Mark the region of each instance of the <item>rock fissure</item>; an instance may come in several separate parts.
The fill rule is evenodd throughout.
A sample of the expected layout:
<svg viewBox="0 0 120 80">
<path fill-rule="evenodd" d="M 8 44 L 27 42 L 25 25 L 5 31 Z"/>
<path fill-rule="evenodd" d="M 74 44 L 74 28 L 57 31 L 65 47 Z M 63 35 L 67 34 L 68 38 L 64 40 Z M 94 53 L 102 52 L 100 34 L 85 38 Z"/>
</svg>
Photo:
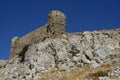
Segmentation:
<svg viewBox="0 0 120 80">
<path fill-rule="evenodd" d="M 18 57 L 20 58 L 20 61 L 21 63 L 25 61 L 25 54 L 27 51 L 29 47 L 29 45 L 25 45 L 27 46 L 24 46 L 22 52 L 21 51 Z"/>
</svg>

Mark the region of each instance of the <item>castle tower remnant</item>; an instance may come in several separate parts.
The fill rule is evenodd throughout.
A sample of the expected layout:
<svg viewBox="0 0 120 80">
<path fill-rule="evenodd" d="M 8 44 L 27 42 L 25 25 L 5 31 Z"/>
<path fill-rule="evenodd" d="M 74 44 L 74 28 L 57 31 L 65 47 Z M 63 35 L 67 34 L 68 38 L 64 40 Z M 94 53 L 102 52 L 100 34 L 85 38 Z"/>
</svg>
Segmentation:
<svg viewBox="0 0 120 80">
<path fill-rule="evenodd" d="M 50 12 L 48 16 L 48 21 L 46 25 L 45 23 L 45 26 L 39 28 L 32 32 L 31 32 L 24 36 L 20 38 L 18 37 L 14 37 L 12 40 L 11 48 L 10 53 L 10 59 L 17 55 L 21 56 L 22 54 L 22 59 L 24 55 L 30 45 L 35 43 L 40 42 L 46 39 L 47 38 L 52 38 L 60 36 L 64 33 L 67 33 L 65 32 L 66 26 L 66 17 L 61 11 L 55 10 L 51 12 Z"/>
<path fill-rule="evenodd" d="M 48 23 L 49 25 L 47 29 L 48 29 L 49 32 L 50 30 L 50 33 L 57 35 L 64 33 L 66 28 L 66 16 L 64 15 L 65 14 L 57 10 L 55 10 L 51 12 L 48 17 Z M 51 28 L 49 28 L 49 27 L 50 27 Z"/>
</svg>

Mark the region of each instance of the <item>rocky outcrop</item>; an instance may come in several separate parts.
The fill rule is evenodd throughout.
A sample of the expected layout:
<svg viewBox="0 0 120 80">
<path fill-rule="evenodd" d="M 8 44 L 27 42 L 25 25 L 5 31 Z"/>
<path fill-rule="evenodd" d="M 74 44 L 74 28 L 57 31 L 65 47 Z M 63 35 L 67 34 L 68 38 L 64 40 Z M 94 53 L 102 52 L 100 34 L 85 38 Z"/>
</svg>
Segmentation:
<svg viewBox="0 0 120 80">
<path fill-rule="evenodd" d="M 82 33 L 68 34 L 62 34 L 60 38 L 52 39 L 47 39 L 41 42 L 37 43 L 31 45 L 23 55 L 17 55 L 9 61 L 7 65 L 6 66 L 4 73 L 5 76 L 3 80 L 8 79 L 15 79 L 19 80 L 24 79 L 30 80 L 28 79 L 32 78 L 36 80 L 39 78 L 43 77 L 41 76 L 40 76 L 42 72 L 45 72 L 50 70 L 53 69 L 63 70 L 68 71 L 75 68 L 76 67 L 80 68 L 86 66 L 84 65 L 88 65 L 91 69 L 95 69 L 100 67 L 103 64 L 111 64 L 116 63 L 120 61 L 120 30 L 118 29 L 114 30 L 106 31 L 99 31 L 89 32 L 87 31 Z M 101 76 L 98 78 L 101 80 L 107 77 Z M 118 66 L 113 68 L 113 69 L 116 68 L 117 69 L 120 64 L 118 64 Z M 120 76 L 118 76 L 113 79 L 116 79 Z M 110 73 L 112 73 L 115 71 L 113 70 L 114 71 Z"/>
<path fill-rule="evenodd" d="M 63 34 L 64 32 L 65 34 L 66 22 L 66 17 L 62 12 L 55 10 L 56 11 L 53 11 L 49 14 L 48 19 L 48 23 L 44 25 L 46 26 L 41 27 L 30 33 L 29 33 L 21 38 L 17 37 L 14 37 L 12 40 L 11 51 L 10 58 L 13 58 L 14 56 L 22 53 L 26 51 L 23 51 L 24 48 L 24 50 L 28 48 L 28 46 L 32 45 L 31 44 L 43 41 L 47 38 L 52 38 L 57 37 Z"/>
<path fill-rule="evenodd" d="M 11 54 L 12 56 L 10 60 L 6 63 L 5 64 L 1 63 L 0 66 L 2 66 L 3 68 L 0 67 L 0 72 L 3 74 L 0 77 L 1 80 L 71 80 L 69 79 L 76 80 L 91 80 L 89 79 L 96 80 L 110 80 L 108 79 L 119 80 L 120 78 L 120 74 L 119 76 L 120 70 L 120 29 L 96 31 L 90 32 L 88 31 L 76 33 L 72 33 L 70 34 L 65 32 L 65 17 L 63 14 L 55 18 L 53 17 L 58 15 L 62 12 L 57 11 L 53 11 L 50 15 L 50 19 L 47 21 L 51 24 L 53 20 L 57 25 L 52 24 L 50 28 L 48 28 L 48 26 L 38 29 L 21 38 L 15 37 L 13 40 L 13 45 L 16 46 L 12 51 L 13 53 Z M 62 21 L 60 25 L 59 20 L 60 16 L 62 17 Z M 39 38 L 39 35 L 45 35 L 42 33 L 46 33 L 45 36 Z M 48 34 L 50 34 L 48 38 L 44 39 Z M 51 30 L 50 31 L 50 32 L 46 30 L 47 29 Z M 36 33 L 41 33 L 37 35 L 36 34 Z M 52 14 L 55 13 L 56 15 Z M 57 27 L 60 26 L 62 27 Z"/>
</svg>

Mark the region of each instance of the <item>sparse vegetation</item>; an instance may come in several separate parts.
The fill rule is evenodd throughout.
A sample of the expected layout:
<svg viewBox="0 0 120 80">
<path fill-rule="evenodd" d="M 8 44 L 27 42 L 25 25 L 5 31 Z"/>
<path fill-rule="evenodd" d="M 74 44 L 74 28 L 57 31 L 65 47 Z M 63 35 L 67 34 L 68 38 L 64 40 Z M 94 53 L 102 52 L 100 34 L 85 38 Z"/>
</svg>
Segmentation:
<svg viewBox="0 0 120 80">
<path fill-rule="evenodd" d="M 51 70 L 47 72 L 43 73 L 42 73 L 41 77 L 42 75 L 41 79 L 38 80 L 56 80 L 54 79 L 61 80 L 86 80 L 90 79 L 94 80 L 98 80 L 98 77 L 101 77 L 108 76 L 108 72 L 109 72 L 113 69 L 120 65 L 120 62 L 117 62 L 113 64 L 104 64 L 99 67 L 95 69 L 90 69 L 90 67 L 86 65 L 80 68 L 75 68 L 70 71 L 60 70 Z"/>
</svg>

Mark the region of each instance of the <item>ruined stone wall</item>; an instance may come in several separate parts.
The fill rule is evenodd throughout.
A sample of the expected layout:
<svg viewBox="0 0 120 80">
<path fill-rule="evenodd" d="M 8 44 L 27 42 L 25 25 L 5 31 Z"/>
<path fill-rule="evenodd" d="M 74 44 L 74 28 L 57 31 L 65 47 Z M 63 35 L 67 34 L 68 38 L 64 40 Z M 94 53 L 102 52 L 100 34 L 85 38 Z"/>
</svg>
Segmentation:
<svg viewBox="0 0 120 80">
<path fill-rule="evenodd" d="M 20 54 L 26 53 L 24 52 L 27 50 L 28 46 L 34 43 L 38 43 L 37 42 L 45 40 L 46 38 L 50 38 L 59 36 L 64 33 L 65 33 L 66 23 L 66 17 L 62 12 L 55 10 L 51 12 L 50 13 L 48 17 L 48 23 L 44 25 L 46 26 L 41 27 L 30 33 L 29 33 L 21 38 L 15 37 L 12 39 L 11 49 L 10 54 L 10 58 L 12 58 L 17 55 Z"/>
</svg>

